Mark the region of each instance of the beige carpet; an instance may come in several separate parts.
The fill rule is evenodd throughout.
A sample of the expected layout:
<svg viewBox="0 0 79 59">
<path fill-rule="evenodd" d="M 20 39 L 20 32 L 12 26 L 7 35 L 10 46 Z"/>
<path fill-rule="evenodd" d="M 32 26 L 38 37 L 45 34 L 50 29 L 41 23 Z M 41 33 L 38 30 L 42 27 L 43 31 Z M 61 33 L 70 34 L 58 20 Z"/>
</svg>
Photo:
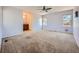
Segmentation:
<svg viewBox="0 0 79 59">
<path fill-rule="evenodd" d="M 7 38 L 4 38 L 4 41 L 7 40 L 9 41 L 7 42 L 3 42 L 2 47 L 2 52 L 5 53 L 17 53 L 15 52 L 21 53 L 19 52 L 26 53 L 27 52 L 36 53 L 40 52 L 45 53 L 53 53 L 51 52 L 58 53 L 66 53 L 64 52 L 69 53 L 70 53 L 74 52 L 72 53 L 79 52 L 79 48 L 77 46 L 72 34 L 63 33 L 55 32 L 42 31 L 40 32 L 25 32 L 20 35 L 15 36 Z"/>
</svg>

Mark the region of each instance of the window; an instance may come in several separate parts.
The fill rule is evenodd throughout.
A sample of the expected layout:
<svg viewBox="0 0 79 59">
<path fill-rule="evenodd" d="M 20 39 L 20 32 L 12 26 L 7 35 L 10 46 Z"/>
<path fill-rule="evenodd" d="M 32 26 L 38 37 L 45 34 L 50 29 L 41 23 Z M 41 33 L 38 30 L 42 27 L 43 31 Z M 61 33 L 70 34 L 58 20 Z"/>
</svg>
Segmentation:
<svg viewBox="0 0 79 59">
<path fill-rule="evenodd" d="M 71 20 L 72 22 L 72 15 L 64 15 L 63 19 L 64 17 L 63 24 L 64 22 L 64 27 L 71 27 L 71 22 L 72 24 Z"/>
</svg>

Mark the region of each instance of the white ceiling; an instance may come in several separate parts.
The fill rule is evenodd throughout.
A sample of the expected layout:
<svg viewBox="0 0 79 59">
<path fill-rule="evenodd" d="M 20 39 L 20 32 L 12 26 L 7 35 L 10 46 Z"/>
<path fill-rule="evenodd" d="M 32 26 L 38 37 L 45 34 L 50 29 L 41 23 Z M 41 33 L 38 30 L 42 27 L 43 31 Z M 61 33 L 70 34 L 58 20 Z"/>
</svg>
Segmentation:
<svg viewBox="0 0 79 59">
<path fill-rule="evenodd" d="M 58 12 L 66 10 L 70 10 L 74 8 L 74 6 L 46 6 L 47 9 L 47 7 L 51 8 L 49 7 L 53 8 L 47 12 L 45 12 L 37 9 L 42 9 L 42 6 L 16 6 L 16 8 L 18 8 L 24 11 L 30 12 L 42 15 L 47 14 L 53 13 L 54 12 Z"/>
</svg>

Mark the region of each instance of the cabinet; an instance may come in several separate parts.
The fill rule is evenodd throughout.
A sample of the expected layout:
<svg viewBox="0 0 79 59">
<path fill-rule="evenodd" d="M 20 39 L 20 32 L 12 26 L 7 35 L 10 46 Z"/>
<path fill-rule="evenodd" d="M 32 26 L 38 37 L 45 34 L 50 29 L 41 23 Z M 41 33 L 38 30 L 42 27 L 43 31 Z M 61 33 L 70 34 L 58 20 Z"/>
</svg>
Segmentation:
<svg viewBox="0 0 79 59">
<path fill-rule="evenodd" d="M 23 31 L 29 30 L 29 24 L 23 24 Z"/>
</svg>

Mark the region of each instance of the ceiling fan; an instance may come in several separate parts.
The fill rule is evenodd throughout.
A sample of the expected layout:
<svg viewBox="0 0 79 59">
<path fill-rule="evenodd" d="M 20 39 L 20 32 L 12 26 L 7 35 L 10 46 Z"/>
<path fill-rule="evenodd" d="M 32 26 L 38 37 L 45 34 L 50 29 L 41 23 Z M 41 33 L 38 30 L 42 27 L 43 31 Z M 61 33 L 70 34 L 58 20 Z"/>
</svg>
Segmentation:
<svg viewBox="0 0 79 59">
<path fill-rule="evenodd" d="M 46 12 L 47 12 L 53 8 L 46 8 L 46 6 L 43 6 L 42 9 L 38 9 Z"/>
</svg>

